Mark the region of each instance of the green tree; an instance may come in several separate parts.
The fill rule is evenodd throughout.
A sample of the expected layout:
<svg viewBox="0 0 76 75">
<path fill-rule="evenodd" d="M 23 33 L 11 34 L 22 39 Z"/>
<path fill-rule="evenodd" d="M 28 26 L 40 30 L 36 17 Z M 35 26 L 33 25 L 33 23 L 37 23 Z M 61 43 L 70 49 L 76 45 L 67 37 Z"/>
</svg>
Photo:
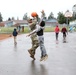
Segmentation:
<svg viewBox="0 0 76 75">
<path fill-rule="evenodd" d="M 19 20 L 19 17 L 17 17 L 17 20 Z"/>
<path fill-rule="evenodd" d="M 8 21 L 11 21 L 11 18 L 9 16 Z"/>
<path fill-rule="evenodd" d="M 27 18 L 27 13 L 25 13 L 23 17 L 23 20 L 27 20 L 28 16 Z"/>
<path fill-rule="evenodd" d="M 0 15 L 0 22 L 4 21 L 3 20 L 1 12 Z"/>
<path fill-rule="evenodd" d="M 73 12 L 72 17 L 72 21 L 75 20 L 76 20 L 76 3 L 74 6 L 73 4 L 72 10 Z"/>
<path fill-rule="evenodd" d="M 71 17 L 70 21 L 76 20 L 76 13 L 73 12 L 72 19 Z"/>
<path fill-rule="evenodd" d="M 66 18 L 62 12 L 59 12 L 57 18 L 57 19 L 60 24 L 62 24 L 66 23 Z"/>
<path fill-rule="evenodd" d="M 48 19 L 53 19 L 54 17 L 54 15 L 52 11 L 48 17 Z"/>
<path fill-rule="evenodd" d="M 12 16 L 12 20 L 15 20 L 14 16 L 13 18 Z"/>
</svg>

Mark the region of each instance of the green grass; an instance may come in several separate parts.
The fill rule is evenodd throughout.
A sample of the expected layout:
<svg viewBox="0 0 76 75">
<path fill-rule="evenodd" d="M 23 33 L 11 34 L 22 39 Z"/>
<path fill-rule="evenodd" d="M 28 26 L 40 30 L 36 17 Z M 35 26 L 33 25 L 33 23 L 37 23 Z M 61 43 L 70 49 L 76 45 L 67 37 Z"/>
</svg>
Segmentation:
<svg viewBox="0 0 76 75">
<path fill-rule="evenodd" d="M 1 30 L 0 33 L 12 33 L 15 27 L 0 27 Z M 48 26 L 50 27 L 45 27 L 45 30 L 43 31 L 48 32 L 54 32 L 55 27 L 52 27 Z M 29 27 L 24 27 L 24 32 L 22 32 L 22 31 L 21 29 L 21 33 L 28 33 L 30 32 Z M 63 27 L 60 27 L 60 31 L 61 29 Z"/>
<path fill-rule="evenodd" d="M 45 30 L 43 31 L 48 32 L 54 32 L 54 28 L 56 27 L 45 27 Z"/>
<path fill-rule="evenodd" d="M 15 27 L 0 27 L 1 30 L 0 33 L 12 33 Z M 45 30 L 43 31 L 48 32 L 54 31 L 54 27 L 45 27 Z M 31 31 L 30 30 L 29 27 L 24 27 L 24 32 L 22 32 L 22 31 L 21 29 L 21 33 L 27 33 Z"/>
<path fill-rule="evenodd" d="M 0 27 L 1 30 L 0 33 L 11 33 L 12 32 L 14 28 L 12 27 Z"/>
</svg>

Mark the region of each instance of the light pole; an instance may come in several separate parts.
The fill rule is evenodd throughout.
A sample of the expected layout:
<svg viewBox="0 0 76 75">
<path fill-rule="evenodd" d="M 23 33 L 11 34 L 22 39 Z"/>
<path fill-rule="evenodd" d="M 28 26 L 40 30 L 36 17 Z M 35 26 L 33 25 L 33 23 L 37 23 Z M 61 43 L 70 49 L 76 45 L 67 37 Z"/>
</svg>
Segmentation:
<svg viewBox="0 0 76 75">
<path fill-rule="evenodd" d="M 68 19 L 72 17 L 72 13 L 70 12 L 68 11 L 70 10 L 67 10 L 64 15 L 66 18 L 67 26 L 67 30 L 69 26 L 68 22 Z"/>
</svg>

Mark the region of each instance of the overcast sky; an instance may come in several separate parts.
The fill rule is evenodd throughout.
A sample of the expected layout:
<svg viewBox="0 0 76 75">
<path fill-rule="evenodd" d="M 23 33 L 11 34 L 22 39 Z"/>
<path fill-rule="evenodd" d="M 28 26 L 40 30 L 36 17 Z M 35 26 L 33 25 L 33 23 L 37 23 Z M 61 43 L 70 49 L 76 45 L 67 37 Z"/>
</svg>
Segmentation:
<svg viewBox="0 0 76 75">
<path fill-rule="evenodd" d="M 43 9 L 45 12 L 47 17 L 50 13 L 51 12 L 53 12 L 54 16 L 57 17 L 57 14 L 59 11 L 65 13 L 66 10 L 69 10 L 71 13 L 72 11 L 73 4 L 74 6 L 76 4 L 76 0 L 0 0 L 0 11 L 2 15 L 3 19 L 3 20 L 7 20 L 9 16 L 10 17 L 15 17 L 15 20 L 18 16 L 20 20 L 21 19 L 22 19 L 24 14 L 27 12 L 28 14 L 29 17 L 31 13 L 31 12 L 36 11 L 39 15 L 40 16 L 41 15 L 40 11 Z"/>
</svg>

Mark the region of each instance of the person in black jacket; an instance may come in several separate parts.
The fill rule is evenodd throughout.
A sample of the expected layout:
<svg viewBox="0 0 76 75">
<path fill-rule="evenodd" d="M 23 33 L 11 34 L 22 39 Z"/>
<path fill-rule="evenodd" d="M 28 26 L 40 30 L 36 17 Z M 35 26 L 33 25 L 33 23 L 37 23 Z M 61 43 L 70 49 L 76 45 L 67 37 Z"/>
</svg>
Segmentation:
<svg viewBox="0 0 76 75">
<path fill-rule="evenodd" d="M 15 27 L 14 30 L 12 34 L 14 38 L 14 44 L 17 44 L 17 39 L 16 41 L 18 33 Z"/>
<path fill-rule="evenodd" d="M 44 32 L 45 22 L 43 21 L 41 21 L 40 25 L 36 25 L 36 29 L 29 33 L 27 36 L 34 35 L 32 34 L 37 33 L 39 41 L 40 48 L 41 52 L 41 56 L 40 61 L 44 61 L 43 60 L 45 61 L 48 57 L 45 46 L 44 45 Z"/>
</svg>

